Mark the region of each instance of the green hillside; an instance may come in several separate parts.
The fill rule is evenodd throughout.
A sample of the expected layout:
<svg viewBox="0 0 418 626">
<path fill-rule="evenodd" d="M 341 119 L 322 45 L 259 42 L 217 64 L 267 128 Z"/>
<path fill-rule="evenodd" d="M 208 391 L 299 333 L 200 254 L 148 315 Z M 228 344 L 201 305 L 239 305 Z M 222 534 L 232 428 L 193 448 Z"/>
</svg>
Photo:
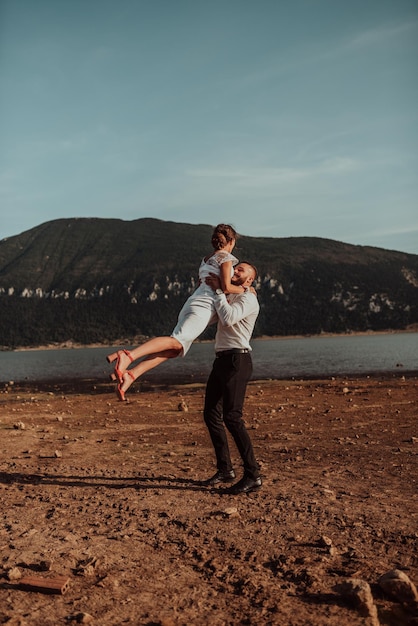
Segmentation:
<svg viewBox="0 0 418 626">
<path fill-rule="evenodd" d="M 71 340 L 82 343 L 128 340 L 138 335 L 168 334 L 175 323 L 178 311 L 196 284 L 198 266 L 202 257 L 209 252 L 212 226 L 183 224 L 147 218 L 129 222 L 116 219 L 57 219 L 0 242 L 0 344 L 7 347 L 27 346 Z M 257 286 L 261 308 L 256 335 L 281 335 L 392 329 L 403 329 L 418 322 L 418 256 L 370 247 L 355 246 L 320 238 L 275 238 L 241 237 L 234 253 L 239 259 L 252 261 L 260 270 Z"/>
</svg>

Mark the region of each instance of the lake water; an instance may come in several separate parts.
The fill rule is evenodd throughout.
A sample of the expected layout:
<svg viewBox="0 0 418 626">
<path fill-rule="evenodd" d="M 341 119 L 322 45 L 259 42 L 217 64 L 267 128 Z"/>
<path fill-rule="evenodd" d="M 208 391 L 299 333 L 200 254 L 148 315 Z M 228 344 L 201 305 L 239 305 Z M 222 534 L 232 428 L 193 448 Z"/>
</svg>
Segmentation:
<svg viewBox="0 0 418 626">
<path fill-rule="evenodd" d="M 387 334 L 253 340 L 252 345 L 253 349 L 254 379 L 281 379 L 311 377 L 376 374 L 391 372 L 400 374 L 404 372 L 418 372 L 418 333 L 393 333 Z M 106 356 L 112 348 L 89 348 L 18 351 L 0 351 L 0 382 L 47 381 L 70 379 L 91 379 L 106 380 L 112 368 L 106 361 Z M 214 343 L 195 343 L 186 358 L 179 358 L 168 361 L 146 375 L 143 380 L 159 384 L 201 382 L 205 380 L 210 371 L 214 355 Z"/>
</svg>

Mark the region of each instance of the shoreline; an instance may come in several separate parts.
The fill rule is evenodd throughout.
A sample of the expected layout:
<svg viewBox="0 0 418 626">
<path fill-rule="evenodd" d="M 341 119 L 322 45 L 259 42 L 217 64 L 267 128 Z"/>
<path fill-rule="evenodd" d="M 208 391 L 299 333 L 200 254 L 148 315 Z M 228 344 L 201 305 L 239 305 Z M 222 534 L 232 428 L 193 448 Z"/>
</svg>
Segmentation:
<svg viewBox="0 0 418 626">
<path fill-rule="evenodd" d="M 278 387 L 306 386 L 336 384 L 349 385 L 366 384 L 370 387 L 378 387 L 383 382 L 401 382 L 406 385 L 415 385 L 418 380 L 418 371 L 413 371 L 397 372 L 381 372 L 362 374 L 321 375 L 298 377 L 272 378 L 258 378 L 250 380 L 248 384 L 248 394 L 255 388 L 261 388 L 270 389 Z M 102 395 L 114 392 L 114 383 L 103 379 L 89 378 L 73 379 L 69 378 L 51 379 L 45 380 L 28 380 L 8 382 L 0 382 L 0 394 L 33 393 L 38 392 L 83 395 Z M 186 393 L 196 390 L 204 390 L 207 381 L 190 380 L 182 382 L 178 379 L 167 379 L 157 382 L 148 380 L 143 382 L 140 388 L 133 392 L 128 403 L 139 400 L 145 393 L 169 393 L 173 392 Z"/>
<path fill-rule="evenodd" d="M 0 351 L 9 352 L 37 351 L 46 350 L 78 349 L 107 348 L 105 347 L 113 348 L 119 346 L 130 346 L 143 343 L 152 337 L 145 336 L 137 336 L 131 341 L 127 339 L 123 339 L 110 343 L 102 343 L 80 344 L 70 340 L 60 343 L 54 343 L 37 346 L 24 346 L 13 348 L 6 346 L 1 346 Z M 327 333 L 300 335 L 279 335 L 271 336 L 263 335 L 252 339 L 252 342 L 258 341 L 275 340 L 285 341 L 285 340 L 336 337 L 347 337 L 404 334 L 412 334 L 418 332 L 418 324 L 414 324 L 405 329 L 398 330 L 390 329 L 375 331 L 371 330 L 363 331 L 356 331 L 341 333 Z M 194 343 L 214 343 L 214 340 L 201 340 Z"/>
</svg>

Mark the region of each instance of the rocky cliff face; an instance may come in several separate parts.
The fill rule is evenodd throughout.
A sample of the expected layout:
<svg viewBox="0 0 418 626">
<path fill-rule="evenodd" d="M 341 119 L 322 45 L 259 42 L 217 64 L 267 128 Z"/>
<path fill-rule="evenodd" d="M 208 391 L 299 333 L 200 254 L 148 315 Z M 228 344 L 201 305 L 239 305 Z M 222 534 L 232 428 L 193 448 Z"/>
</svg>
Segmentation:
<svg viewBox="0 0 418 626">
<path fill-rule="evenodd" d="M 196 287 L 198 265 L 202 256 L 210 251 L 211 226 L 182 224 L 145 219 L 128 222 L 104 219 L 69 219 L 52 221 L 0 242 L 0 306 L 2 317 L 0 344 L 6 346 L 29 345 L 70 339 L 87 343 L 94 341 L 110 341 L 139 334 L 152 335 L 170 332 L 182 303 Z M 257 264 L 259 275 L 256 284 L 261 307 L 256 334 L 273 335 L 305 334 L 403 328 L 418 323 L 418 256 L 375 248 L 355 246 L 320 238 L 260 238 L 244 237 L 239 240 L 236 255 Z"/>
</svg>

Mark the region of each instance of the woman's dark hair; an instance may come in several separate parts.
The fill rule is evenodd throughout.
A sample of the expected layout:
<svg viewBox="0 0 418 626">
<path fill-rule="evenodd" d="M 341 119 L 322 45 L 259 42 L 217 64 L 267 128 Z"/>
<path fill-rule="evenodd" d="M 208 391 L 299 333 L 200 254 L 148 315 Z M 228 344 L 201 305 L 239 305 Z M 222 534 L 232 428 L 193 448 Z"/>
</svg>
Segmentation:
<svg viewBox="0 0 418 626">
<path fill-rule="evenodd" d="M 230 242 L 235 239 L 236 240 L 238 236 L 235 230 L 232 226 L 225 224 L 218 224 L 214 229 L 211 241 L 212 245 L 215 250 L 219 250 L 223 248 Z"/>
</svg>

